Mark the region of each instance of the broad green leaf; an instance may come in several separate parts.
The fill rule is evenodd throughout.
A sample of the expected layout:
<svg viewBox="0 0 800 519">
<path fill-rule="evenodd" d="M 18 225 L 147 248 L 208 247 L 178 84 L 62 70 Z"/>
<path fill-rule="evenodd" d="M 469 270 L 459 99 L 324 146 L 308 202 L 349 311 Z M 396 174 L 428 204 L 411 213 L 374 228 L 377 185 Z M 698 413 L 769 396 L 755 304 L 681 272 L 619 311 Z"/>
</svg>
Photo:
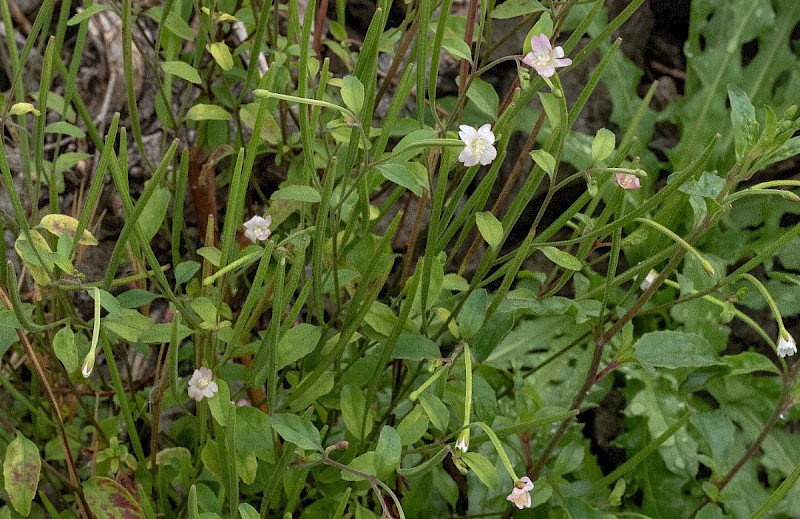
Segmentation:
<svg viewBox="0 0 800 519">
<path fill-rule="evenodd" d="M 498 248 L 501 244 L 504 232 L 501 222 L 489 211 L 475 213 L 476 224 L 481 235 L 488 244 L 493 248 Z"/>
<path fill-rule="evenodd" d="M 376 474 L 383 477 L 392 473 L 400 465 L 402 450 L 401 439 L 398 433 L 393 427 L 387 425 L 382 427 L 375 450 L 374 463 Z"/>
<path fill-rule="evenodd" d="M 746 93 L 740 88 L 734 84 L 728 84 L 727 88 L 729 101 L 731 106 L 731 119 L 734 135 L 734 143 L 736 159 L 741 161 L 759 139 L 760 129 L 758 122 L 756 118 L 755 110 Z"/>
<path fill-rule="evenodd" d="M 415 332 L 414 333 L 402 332 L 398 339 L 394 350 L 392 354 L 392 358 L 397 359 L 402 359 L 414 361 L 419 361 L 427 359 L 434 359 L 441 356 L 439 349 L 434 341 Z"/>
<path fill-rule="evenodd" d="M 446 405 L 437 397 L 428 391 L 424 391 L 419 396 L 419 400 L 432 424 L 435 428 L 441 432 L 446 432 L 450 419 L 450 412 Z"/>
<path fill-rule="evenodd" d="M 156 299 L 160 297 L 158 294 L 140 289 L 131 289 L 116 296 L 118 304 L 123 308 L 128 308 L 133 309 L 150 304 Z"/>
<path fill-rule="evenodd" d="M 38 227 L 44 228 L 55 236 L 60 236 L 66 234 L 74 239 L 75 234 L 79 223 L 75 218 L 61 214 L 48 214 L 42 218 Z M 88 230 L 84 229 L 78 242 L 82 245 L 97 245 L 98 241 L 94 237 Z"/>
<path fill-rule="evenodd" d="M 556 164 L 555 158 L 548 152 L 542 149 L 532 150 L 530 154 L 535 163 L 551 177 L 554 175 Z"/>
<path fill-rule="evenodd" d="M 344 105 L 356 114 L 360 114 L 364 101 L 364 87 L 360 81 L 355 76 L 349 75 L 342 79 L 341 93 Z"/>
<path fill-rule="evenodd" d="M 62 173 L 70 169 L 76 165 L 81 161 L 91 157 L 91 154 L 78 152 L 68 152 L 60 155 L 55 162 L 54 167 L 57 173 Z"/>
<path fill-rule="evenodd" d="M 347 385 L 342 388 L 340 396 L 340 405 L 344 422 L 347 429 L 354 436 L 359 440 L 363 437 L 362 425 L 367 406 L 366 399 L 360 389 L 352 385 Z M 371 427 L 371 422 L 368 418 L 365 425 L 369 428 Z"/>
<path fill-rule="evenodd" d="M 26 517 L 30 514 L 32 501 L 36 494 L 41 468 L 41 460 L 37 446 L 20 433 L 13 439 L 6 449 L 3 464 L 3 474 L 5 489 L 11 504 L 18 513 Z"/>
<path fill-rule="evenodd" d="M 461 39 L 450 36 L 444 36 L 442 44 L 443 48 L 454 57 L 458 59 L 464 59 L 472 62 L 471 50 L 462 37 Z"/>
<path fill-rule="evenodd" d="M 271 199 L 276 200 L 291 200 L 310 203 L 317 203 L 321 201 L 321 195 L 316 189 L 310 186 L 294 185 L 287 185 L 274 192 L 271 196 Z"/>
<path fill-rule="evenodd" d="M 780 371 L 770 359 L 763 355 L 752 351 L 747 351 L 734 355 L 726 355 L 721 357 L 722 362 L 730 368 L 731 368 L 730 375 L 738 375 L 761 371 L 770 372 L 780 375 Z"/>
<path fill-rule="evenodd" d="M 375 451 L 369 451 L 353 459 L 347 466 L 358 471 L 372 476 L 376 475 L 374 459 L 375 455 Z M 342 469 L 341 474 L 341 478 L 345 481 L 360 481 L 364 479 L 360 476 L 351 472 Z"/>
<path fill-rule="evenodd" d="M 578 271 L 582 269 L 582 263 L 574 256 L 566 252 L 551 246 L 543 246 L 538 249 L 551 261 L 557 265 L 569 270 Z"/>
<path fill-rule="evenodd" d="M 137 498 L 133 497 L 124 487 L 112 479 L 94 476 L 83 484 L 84 494 L 90 510 L 97 519 L 146 519 L 147 517 Z"/>
<path fill-rule="evenodd" d="M 696 334 L 668 330 L 645 333 L 634 345 L 634 357 L 645 366 L 669 368 L 713 366 L 720 364 L 712 346 L 706 338 Z"/>
<path fill-rule="evenodd" d="M 227 71 L 233 67 L 233 58 L 227 45 L 223 42 L 215 42 L 206 45 L 206 48 L 220 67 L 222 70 Z"/>
<path fill-rule="evenodd" d="M 52 344 L 54 352 L 59 360 L 64 366 L 65 370 L 69 373 L 73 373 L 77 372 L 81 364 L 77 347 L 74 333 L 69 326 L 65 326 L 54 335 Z"/>
<path fill-rule="evenodd" d="M 218 105 L 198 103 L 191 108 L 186 114 L 186 118 L 190 120 L 200 121 L 203 120 L 212 120 L 229 121 L 232 117 L 230 113 Z"/>
<path fill-rule="evenodd" d="M 592 147 L 591 156 L 593 161 L 602 161 L 609 157 L 614 150 L 615 146 L 615 136 L 613 132 L 605 128 L 598 129 L 598 131 L 592 142 Z"/>
<path fill-rule="evenodd" d="M 506 19 L 513 18 L 536 12 L 544 11 L 548 10 L 537 0 L 507 0 L 493 8 L 490 16 L 495 19 Z"/>
<path fill-rule="evenodd" d="M 411 410 L 401 421 L 397 427 L 397 431 L 401 438 L 402 445 L 409 446 L 417 441 L 427 432 L 429 424 L 429 420 L 422 406 L 418 405 Z"/>
<path fill-rule="evenodd" d="M 279 341 L 275 362 L 275 369 L 279 370 L 304 357 L 314 351 L 322 335 L 322 328 L 306 323 L 301 323 L 286 331 Z"/>
<path fill-rule="evenodd" d="M 213 380 L 218 385 L 218 391 L 212 397 L 207 399 L 209 408 L 213 417 L 218 424 L 224 427 L 228 426 L 232 413 L 235 413 L 235 407 L 231 402 L 231 396 L 229 387 L 225 381 L 215 376 Z"/>
<path fill-rule="evenodd" d="M 94 15 L 105 10 L 107 6 L 97 3 L 95 3 L 90 6 L 77 13 L 73 16 L 67 21 L 67 26 L 72 26 L 77 25 Z"/>
<path fill-rule="evenodd" d="M 320 433 L 307 418 L 292 414 L 278 413 L 271 416 L 270 420 L 273 428 L 281 437 L 303 449 L 310 450 L 318 450 L 322 448 L 321 443 Z"/>
<path fill-rule="evenodd" d="M 470 85 L 467 94 L 468 99 L 482 112 L 492 120 L 496 119 L 499 107 L 499 97 L 494 87 L 487 82 L 479 78 L 475 78 Z"/>
<path fill-rule="evenodd" d="M 182 61 L 166 61 L 161 64 L 162 69 L 167 73 L 174 75 L 189 82 L 196 84 L 200 84 L 202 81 L 198 72 L 190 65 Z"/>
<path fill-rule="evenodd" d="M 260 515 L 258 511 L 251 505 L 247 503 L 239 503 L 238 509 L 241 519 L 260 519 Z"/>
<path fill-rule="evenodd" d="M 82 138 L 86 136 L 85 132 L 80 128 L 65 121 L 56 121 L 45 126 L 44 131 L 46 133 L 54 133 L 66 135 L 78 138 Z"/>
<path fill-rule="evenodd" d="M 390 181 L 408 189 L 416 195 L 421 196 L 424 189 L 429 189 L 428 172 L 426 167 L 417 162 L 407 162 L 403 163 L 393 163 L 383 164 L 376 167 L 383 177 Z"/>
<path fill-rule="evenodd" d="M 175 266 L 174 272 L 176 284 L 179 285 L 187 283 L 197 272 L 200 268 L 200 262 L 190 260 L 182 262 Z"/>
<path fill-rule="evenodd" d="M 186 21 L 173 11 L 168 13 L 165 22 L 166 28 L 176 36 L 187 41 L 192 41 L 195 39 L 195 35 L 192 29 Z"/>
<path fill-rule="evenodd" d="M 499 479 L 494 464 L 481 454 L 474 452 L 461 453 L 461 458 L 465 461 L 467 465 L 476 475 L 482 483 L 492 490 L 496 490 L 499 486 Z"/>
<path fill-rule="evenodd" d="M 482 288 L 476 290 L 469 295 L 457 317 L 458 327 L 463 338 L 468 339 L 472 338 L 483 327 L 486 312 L 489 302 L 489 297 L 487 291 Z"/>
<path fill-rule="evenodd" d="M 0 357 L 2 357 L 11 345 L 18 341 L 18 337 L 16 330 L 23 328 L 12 310 L 0 310 Z M 28 308 L 32 308 L 30 304 Z"/>
</svg>

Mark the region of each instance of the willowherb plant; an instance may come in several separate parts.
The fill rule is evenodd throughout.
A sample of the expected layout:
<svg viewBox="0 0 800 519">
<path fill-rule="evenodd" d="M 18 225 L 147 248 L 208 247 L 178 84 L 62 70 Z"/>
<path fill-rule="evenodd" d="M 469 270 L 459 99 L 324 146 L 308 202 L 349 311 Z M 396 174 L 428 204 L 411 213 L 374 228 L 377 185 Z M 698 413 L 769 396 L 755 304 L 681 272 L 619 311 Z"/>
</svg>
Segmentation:
<svg viewBox="0 0 800 519">
<path fill-rule="evenodd" d="M 783 91 L 795 79 L 775 78 L 771 97 L 730 75 L 730 58 L 753 22 L 741 21 L 729 40 L 717 33 L 703 52 L 727 56 L 715 62 L 690 53 L 685 98 L 655 114 L 657 83 L 638 97 L 639 70 L 621 54 L 613 34 L 644 4 L 635 0 L 609 21 L 603 1 L 470 3 L 461 11 L 449 1 L 408 3 L 401 10 L 382 0 L 359 38 L 347 3 L 166 2 L 162 5 L 93 4 L 82 7 L 45 0 L 29 22 L 6 1 L 0 5 L 8 55 L 2 117 L 0 227 L 13 244 L 0 258 L 0 407 L 3 514 L 42 517 L 348 517 L 563 516 L 735 517 L 790 516 L 798 507 L 795 426 L 797 289 L 800 182 L 780 173 L 798 164 L 800 116 Z M 75 86 L 91 50 L 102 49 L 111 85 L 101 104 Z M 759 0 L 758 20 L 770 13 L 782 22 L 757 38 L 776 50 L 800 15 L 791 2 Z M 736 8 L 693 1 L 689 50 L 706 24 L 721 24 Z M 582 116 L 605 82 L 613 109 L 605 127 L 586 132 Z M 658 121 L 672 120 L 683 133 L 675 151 L 647 146 Z M 785 51 L 780 66 L 798 64 L 797 52 Z M 33 89 L 28 61 L 42 63 Z M 728 102 L 730 124 L 715 115 Z"/>
</svg>

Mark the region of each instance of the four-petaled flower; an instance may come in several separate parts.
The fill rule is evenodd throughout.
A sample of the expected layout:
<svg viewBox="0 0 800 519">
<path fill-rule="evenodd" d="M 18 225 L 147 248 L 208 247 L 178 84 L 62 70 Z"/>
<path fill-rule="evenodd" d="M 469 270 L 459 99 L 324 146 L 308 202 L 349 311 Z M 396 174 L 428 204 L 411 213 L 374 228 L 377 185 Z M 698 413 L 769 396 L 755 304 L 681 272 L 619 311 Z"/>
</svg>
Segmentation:
<svg viewBox="0 0 800 519">
<path fill-rule="evenodd" d="M 507 495 L 507 500 L 515 504 L 519 509 L 528 508 L 531 506 L 531 499 L 530 492 L 535 487 L 529 477 L 525 476 L 516 482 L 515 486 L 512 490 L 511 494 Z"/>
<path fill-rule="evenodd" d="M 626 190 L 632 190 L 640 188 L 640 181 L 638 177 L 634 174 L 625 173 L 617 172 L 615 175 L 615 179 L 618 185 L 622 188 Z"/>
<path fill-rule="evenodd" d="M 243 224 L 245 229 L 244 236 L 254 242 L 267 240 L 271 234 L 270 226 L 271 224 L 271 215 L 265 218 L 256 215 Z"/>
<path fill-rule="evenodd" d="M 564 67 L 572 64 L 572 60 L 568 58 L 564 58 L 564 49 L 560 46 L 553 48 L 548 38 L 542 33 L 531 38 L 531 51 L 523 57 L 523 63 L 535 69 L 538 74 L 545 78 L 549 78 L 553 76 L 557 67 Z"/>
<path fill-rule="evenodd" d="M 494 146 L 495 136 L 491 130 L 491 124 L 484 124 L 478 130 L 466 125 L 459 125 L 459 136 L 466 146 L 459 155 L 458 160 L 468 167 L 471 167 L 479 163 L 482 165 L 488 165 L 496 158 L 497 152 Z"/>
<path fill-rule="evenodd" d="M 188 392 L 189 396 L 199 402 L 204 398 L 210 398 L 217 393 L 218 389 L 217 383 L 213 381 L 213 374 L 211 370 L 202 366 L 201 368 L 195 370 L 188 383 Z"/>
<path fill-rule="evenodd" d="M 796 343 L 793 337 L 789 333 L 784 330 L 781 334 L 777 346 L 777 352 L 780 357 L 792 356 L 797 352 L 797 348 Z"/>
</svg>

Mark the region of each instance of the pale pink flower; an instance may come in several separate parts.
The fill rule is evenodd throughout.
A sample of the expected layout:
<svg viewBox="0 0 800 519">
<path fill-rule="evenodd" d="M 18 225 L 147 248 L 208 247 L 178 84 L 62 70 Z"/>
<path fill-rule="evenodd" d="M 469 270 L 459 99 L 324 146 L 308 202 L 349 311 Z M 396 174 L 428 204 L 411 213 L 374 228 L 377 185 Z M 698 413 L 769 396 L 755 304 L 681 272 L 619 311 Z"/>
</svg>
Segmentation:
<svg viewBox="0 0 800 519">
<path fill-rule="evenodd" d="M 528 508 L 531 506 L 531 499 L 530 492 L 534 487 L 533 482 L 526 476 L 517 481 L 511 493 L 507 497 L 507 499 L 516 505 L 519 509 Z"/>
<path fill-rule="evenodd" d="M 781 333 L 777 346 L 777 352 L 779 356 L 784 357 L 788 356 L 792 356 L 797 352 L 797 348 L 796 343 L 793 337 L 787 332 L 785 331 Z"/>
<path fill-rule="evenodd" d="M 640 180 L 636 175 L 627 173 L 623 173 L 617 172 L 615 175 L 615 179 L 618 185 L 622 188 L 626 190 L 634 190 L 640 188 Z"/>
<path fill-rule="evenodd" d="M 243 224 L 245 229 L 244 236 L 254 242 L 267 240 L 271 234 L 270 226 L 271 224 L 271 215 L 265 218 L 256 215 Z"/>
<path fill-rule="evenodd" d="M 495 136 L 491 130 L 491 124 L 484 124 L 478 130 L 466 125 L 459 125 L 459 136 L 466 146 L 459 155 L 458 160 L 468 167 L 471 167 L 479 163 L 483 165 L 488 165 L 496 158 L 497 152 L 494 146 Z"/>
<path fill-rule="evenodd" d="M 548 38 L 542 33 L 531 38 L 531 51 L 523 59 L 523 63 L 535 69 L 538 74 L 545 78 L 549 78 L 553 76 L 556 68 L 565 67 L 572 64 L 572 60 L 568 58 L 564 58 L 564 50 L 560 45 L 553 48 Z"/>
<path fill-rule="evenodd" d="M 201 368 L 195 370 L 188 383 L 188 392 L 189 396 L 199 402 L 204 398 L 211 398 L 217 393 L 218 389 L 217 383 L 213 381 L 213 374 L 211 370 L 202 366 Z"/>
</svg>

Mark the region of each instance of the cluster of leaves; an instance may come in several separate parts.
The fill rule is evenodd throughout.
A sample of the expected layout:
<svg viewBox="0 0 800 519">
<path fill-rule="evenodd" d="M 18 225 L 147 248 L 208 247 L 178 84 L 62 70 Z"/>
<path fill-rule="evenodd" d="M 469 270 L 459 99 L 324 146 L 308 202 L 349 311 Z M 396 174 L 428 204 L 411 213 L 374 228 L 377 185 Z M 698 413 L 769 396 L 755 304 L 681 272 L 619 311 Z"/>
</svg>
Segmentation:
<svg viewBox="0 0 800 519">
<path fill-rule="evenodd" d="M 0 349 L 2 490 L 0 517 L 263 517 L 281 512 L 306 517 L 445 517 L 457 514 L 511 514 L 512 502 L 532 516 L 760 517 L 768 512 L 788 517 L 798 508 L 798 446 L 784 422 L 797 420 L 798 364 L 775 355 L 798 313 L 800 225 L 781 226 L 799 212 L 792 179 L 748 183 L 755 174 L 800 152 L 800 116 L 788 93 L 797 90 L 798 55 L 787 43 L 800 14 L 794 1 L 693 2 L 685 98 L 657 115 L 636 92 L 641 73 L 620 54 L 610 35 L 643 3 L 637 0 L 610 21 L 602 1 L 471 3 L 467 17 L 451 14 L 452 1 L 413 3 L 397 27 L 387 27 L 391 2 L 381 1 L 357 52 L 345 27 L 345 1 L 338 0 L 326 34 L 316 4 L 170 1 L 141 11 L 127 0 L 114 7 L 95 4 L 73 14 L 69 2 L 44 1 L 22 50 L 6 30 L 12 86 L 2 99 L 3 124 L 23 161 L 20 173 L 10 169 L 6 143 L 0 146 L 0 174 L 14 213 L 0 223 L 16 236 L 17 267 L 0 256 Z M 119 113 L 103 123 L 104 138 L 74 86 L 89 22 L 104 11 L 118 14 L 131 139 Z M 569 35 L 562 47 L 576 68 L 594 52 L 602 57 L 579 94 L 564 93 L 558 74 L 543 78 L 521 64 L 534 36 Z M 133 80 L 133 42 L 150 42 L 148 67 L 156 75 L 155 111 L 167 144 L 158 164 L 148 163 Z M 81 272 L 97 241 L 95 210 L 108 172 L 124 216 L 101 280 Z M 611 87 L 612 121 L 621 131 L 583 135 L 572 127 L 600 81 Z M 61 150 L 75 138 L 95 147 L 92 175 L 71 217 L 63 205 L 64 173 L 91 155 Z M 491 125 L 498 159 L 464 168 L 459 124 Z M 490 63 L 492 25 L 515 18 L 527 44 L 517 54 Z M 646 146 L 658 118 L 678 123 L 681 142 L 662 163 Z M 457 96 L 437 96 L 442 56 L 462 61 Z M 485 77 L 505 61 L 516 61 L 520 77 L 501 99 Z M 728 347 L 733 318 L 753 330 L 764 343 L 745 352 Z M 25 92 L 23 65 L 32 51 L 42 54 L 40 91 Z M 566 187 L 586 185 L 559 216 L 544 218 L 549 205 Z M 135 154 L 145 165 L 149 178 L 135 198 L 127 165 Z M 623 401 L 607 432 L 584 416 L 606 412 L 614 394 Z M 284 168 L 280 185 L 265 195 L 259 172 L 270 164 Z M 777 325 L 779 341 L 742 310 L 764 310 Z M 739 59 L 742 46 L 757 37 L 759 52 L 743 70 Z M 66 27 L 78 27 L 71 61 L 64 65 Z M 528 136 L 520 156 L 512 156 L 512 137 L 521 130 Z M 190 191 L 200 238 L 185 216 Z M 599 461 L 611 443 L 626 459 Z M 648 174 L 637 191 L 619 176 L 641 177 Z M 5 27 L 13 27 L 7 2 L 0 4 Z M 93 301 L 92 312 L 75 307 L 85 294 Z M 264 228 L 242 237 L 244 220 Z M 135 376 L 131 358 L 151 367 Z M 132 36 L 155 21 L 153 35 Z"/>
</svg>

